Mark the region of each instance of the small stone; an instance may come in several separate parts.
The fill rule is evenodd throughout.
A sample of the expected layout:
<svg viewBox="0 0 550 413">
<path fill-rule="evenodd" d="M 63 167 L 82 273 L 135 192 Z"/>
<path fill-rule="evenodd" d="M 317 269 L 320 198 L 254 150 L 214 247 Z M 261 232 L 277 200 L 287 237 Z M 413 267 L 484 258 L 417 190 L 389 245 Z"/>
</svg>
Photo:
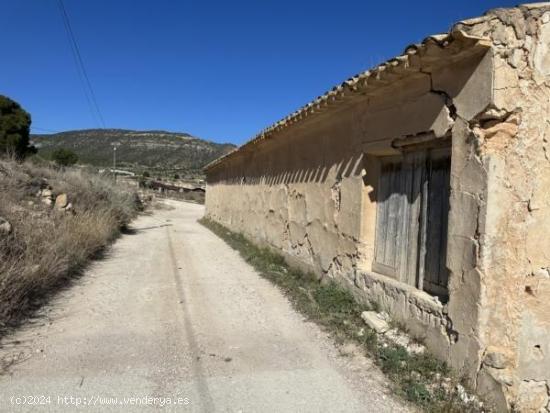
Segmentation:
<svg viewBox="0 0 550 413">
<path fill-rule="evenodd" d="M 474 400 L 474 396 L 469 395 L 465 388 L 460 384 L 457 384 L 456 387 L 457 394 L 461 401 L 465 403 L 468 403 Z"/>
<path fill-rule="evenodd" d="M 43 197 L 47 197 L 49 198 L 53 196 L 53 194 L 51 190 L 49 189 L 45 189 L 41 191 L 41 196 Z"/>
<path fill-rule="evenodd" d="M 43 197 L 41 201 L 43 201 L 41 202 L 47 205 L 50 206 L 53 204 L 53 200 L 51 198 L 47 197 Z"/>
<path fill-rule="evenodd" d="M 65 208 L 63 209 L 67 212 L 71 212 L 73 210 L 73 206 L 72 203 L 69 202 Z"/>
<path fill-rule="evenodd" d="M 367 325 L 378 333 L 382 334 L 389 330 L 390 328 L 389 324 L 382 318 L 384 317 L 373 311 L 365 311 L 361 313 L 361 317 Z"/>
<path fill-rule="evenodd" d="M 4 218 L 0 217 L 0 234 L 5 235 L 9 235 L 12 231 L 12 225 Z"/>
<path fill-rule="evenodd" d="M 392 329 L 385 332 L 385 336 L 394 343 L 398 345 L 403 347 L 407 347 L 410 343 L 410 339 L 407 335 L 400 332 L 400 331 L 396 329 Z"/>
<path fill-rule="evenodd" d="M 63 209 L 67 207 L 68 203 L 68 198 L 67 194 L 64 193 L 57 196 L 55 202 L 55 208 L 58 209 Z"/>
<path fill-rule="evenodd" d="M 419 343 L 413 341 L 410 336 L 394 328 L 384 333 L 385 337 L 395 344 L 404 347 L 409 354 L 423 354 L 425 351 L 425 346 Z"/>
</svg>

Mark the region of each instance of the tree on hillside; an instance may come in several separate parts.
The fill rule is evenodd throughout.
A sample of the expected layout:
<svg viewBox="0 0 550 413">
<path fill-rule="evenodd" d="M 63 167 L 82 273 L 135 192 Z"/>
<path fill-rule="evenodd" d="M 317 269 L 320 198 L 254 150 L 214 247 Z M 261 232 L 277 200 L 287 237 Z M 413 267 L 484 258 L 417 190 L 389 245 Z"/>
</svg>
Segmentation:
<svg viewBox="0 0 550 413">
<path fill-rule="evenodd" d="M 23 158 L 26 154 L 35 152 L 34 147 L 29 147 L 29 137 L 31 120 L 31 116 L 16 102 L 5 96 L 0 95 L 0 153 L 14 155 L 19 159 Z"/>
<path fill-rule="evenodd" d="M 79 159 L 77 154 L 72 151 L 64 148 L 60 148 L 52 152 L 52 158 L 58 165 L 63 166 L 69 166 L 73 165 L 77 163 Z"/>
</svg>

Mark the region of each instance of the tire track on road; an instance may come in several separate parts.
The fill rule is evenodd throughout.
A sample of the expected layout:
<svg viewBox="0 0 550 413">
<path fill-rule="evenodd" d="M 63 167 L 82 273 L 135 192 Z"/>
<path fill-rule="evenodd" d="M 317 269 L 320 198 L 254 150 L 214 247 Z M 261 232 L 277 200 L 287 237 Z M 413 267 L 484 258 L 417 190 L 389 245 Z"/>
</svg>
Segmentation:
<svg viewBox="0 0 550 413">
<path fill-rule="evenodd" d="M 192 368 L 194 375 L 197 391 L 200 396 L 200 401 L 202 409 L 205 413 L 215 412 L 215 406 L 207 381 L 203 366 L 200 360 L 200 352 L 192 322 L 189 315 L 189 310 L 187 306 L 187 301 L 184 287 L 181 280 L 178 269 L 178 265 L 169 228 L 166 228 L 166 232 L 168 241 L 169 253 L 174 277 L 179 298 L 180 305 L 183 311 L 184 327 L 188 342 L 192 355 Z"/>
</svg>

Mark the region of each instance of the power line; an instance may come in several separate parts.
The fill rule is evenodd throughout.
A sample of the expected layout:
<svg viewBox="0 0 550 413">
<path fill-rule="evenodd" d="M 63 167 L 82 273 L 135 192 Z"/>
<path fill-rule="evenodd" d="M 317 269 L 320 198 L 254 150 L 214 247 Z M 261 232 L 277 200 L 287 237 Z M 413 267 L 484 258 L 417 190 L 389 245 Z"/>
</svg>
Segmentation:
<svg viewBox="0 0 550 413">
<path fill-rule="evenodd" d="M 78 76 L 81 83 L 82 89 L 90 110 L 91 116 L 95 121 L 100 122 L 100 121 L 94 109 L 94 106 L 91 100 L 88 88 L 87 88 L 80 64 L 79 63 L 75 49 L 70 33 L 71 33 L 70 26 L 68 26 L 68 20 L 65 19 L 65 15 L 63 12 L 63 4 L 59 0 L 59 5 L 64 25 L 68 38 L 69 44 L 74 61 L 77 71 Z"/>
<path fill-rule="evenodd" d="M 93 116 L 96 117 L 99 122 L 101 127 L 105 128 L 105 123 L 101 112 L 91 83 L 84 64 L 77 41 L 71 26 L 68 14 L 64 5 L 63 0 L 58 0 L 58 4 L 60 9 L 64 24 L 67 33 L 73 56 L 76 65 L 80 80 L 82 84 L 87 101 Z"/>
</svg>

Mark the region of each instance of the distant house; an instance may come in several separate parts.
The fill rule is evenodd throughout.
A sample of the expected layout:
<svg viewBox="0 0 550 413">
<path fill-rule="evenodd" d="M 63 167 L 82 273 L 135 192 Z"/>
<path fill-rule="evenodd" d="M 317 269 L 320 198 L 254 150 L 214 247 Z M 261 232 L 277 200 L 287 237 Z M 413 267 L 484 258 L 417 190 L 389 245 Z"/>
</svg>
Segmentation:
<svg viewBox="0 0 550 413">
<path fill-rule="evenodd" d="M 127 176 L 131 177 L 136 175 L 134 174 L 136 173 L 129 171 L 117 169 L 114 169 L 110 168 L 111 169 L 99 169 L 98 171 L 100 174 L 107 173 L 107 172 L 113 174 Z"/>
<path fill-rule="evenodd" d="M 369 300 L 376 301 L 415 335 L 424 338 L 429 350 L 467 376 L 471 385 L 502 409 L 515 405 L 521 411 L 536 411 L 547 408 L 550 374 L 550 2 L 490 11 L 484 17 L 458 22 L 448 34 L 435 35 L 407 48 L 404 54 L 348 80 L 267 129 L 235 151 L 207 165 L 206 216 L 282 252 L 289 262 L 342 283 Z"/>
<path fill-rule="evenodd" d="M 110 173 L 114 173 L 118 175 L 131 176 L 129 177 L 135 176 L 135 173 L 130 171 L 123 170 L 117 169 L 110 169 Z"/>
<path fill-rule="evenodd" d="M 147 181 L 146 186 L 150 189 L 158 190 L 163 191 L 170 191 L 182 193 L 189 193 L 191 192 L 205 194 L 205 189 L 201 187 L 198 187 L 187 184 L 183 185 L 176 185 L 162 182 L 153 180 Z"/>
</svg>

